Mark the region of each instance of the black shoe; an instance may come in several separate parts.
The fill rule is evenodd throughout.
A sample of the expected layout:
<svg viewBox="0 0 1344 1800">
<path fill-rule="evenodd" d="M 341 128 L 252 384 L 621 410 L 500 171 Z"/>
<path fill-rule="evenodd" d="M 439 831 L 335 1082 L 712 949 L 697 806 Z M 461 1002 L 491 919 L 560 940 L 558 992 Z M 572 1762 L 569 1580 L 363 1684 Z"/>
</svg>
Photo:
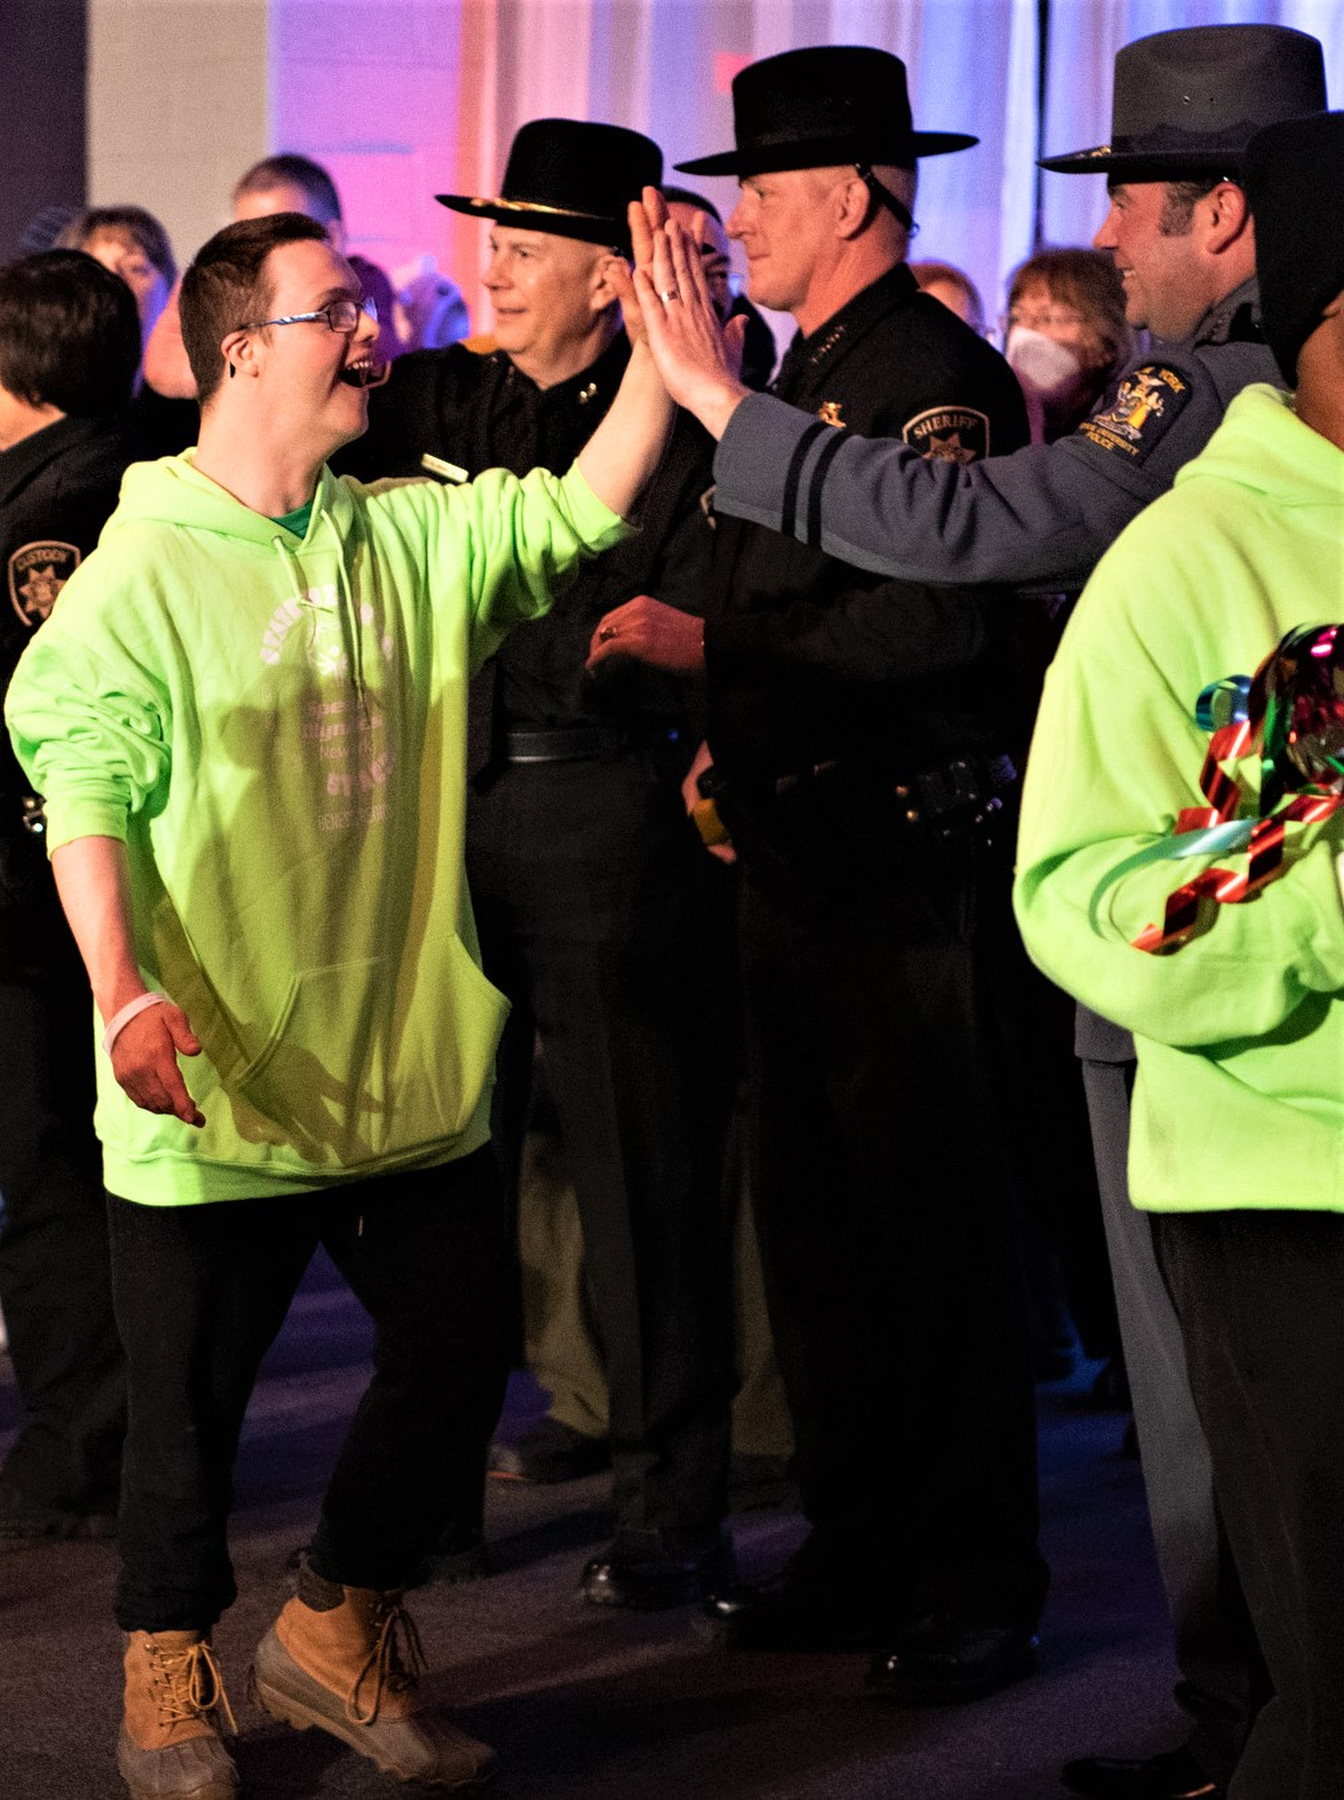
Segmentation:
<svg viewBox="0 0 1344 1800">
<path fill-rule="evenodd" d="M 609 1442 L 577 1431 L 547 1415 L 513 1444 L 496 1441 L 490 1445 L 488 1465 L 490 1476 L 542 1485 L 558 1484 L 579 1479 L 609 1468 L 611 1460 Z"/>
<path fill-rule="evenodd" d="M 653 1610 L 685 1605 L 704 1598 L 718 1587 L 731 1583 L 735 1575 L 731 1546 L 722 1538 L 702 1549 L 672 1549 L 655 1533 L 619 1534 L 608 1550 L 585 1565 L 579 1586 L 584 1599 L 594 1605 Z"/>
<path fill-rule="evenodd" d="M 922 1705 L 956 1704 L 986 1696 L 1035 1671 L 1038 1640 L 1030 1631 L 1021 1628 L 968 1624 L 929 1617 L 902 1635 L 891 1648 L 874 1658 L 867 1677 L 868 1688 L 877 1695 L 903 1704 Z"/>
<path fill-rule="evenodd" d="M 796 1561 L 776 1576 L 756 1586 L 738 1585 L 715 1592 L 692 1623 L 695 1636 L 720 1648 L 767 1651 L 870 1651 L 890 1626 L 891 1613 L 876 1606 L 871 1579 L 826 1577 Z"/>
<path fill-rule="evenodd" d="M 1060 1775 L 1065 1788 L 1087 1800 L 1224 1800 L 1225 1789 L 1207 1777 L 1189 1751 L 1183 1748 L 1140 1760 L 1097 1756 L 1077 1759 L 1065 1765 Z"/>
<path fill-rule="evenodd" d="M 444 1585 L 456 1585 L 486 1578 L 492 1573 L 487 1547 L 482 1530 L 465 1532 L 450 1530 L 445 1532 L 426 1563 L 423 1579 L 427 1582 Z"/>
</svg>

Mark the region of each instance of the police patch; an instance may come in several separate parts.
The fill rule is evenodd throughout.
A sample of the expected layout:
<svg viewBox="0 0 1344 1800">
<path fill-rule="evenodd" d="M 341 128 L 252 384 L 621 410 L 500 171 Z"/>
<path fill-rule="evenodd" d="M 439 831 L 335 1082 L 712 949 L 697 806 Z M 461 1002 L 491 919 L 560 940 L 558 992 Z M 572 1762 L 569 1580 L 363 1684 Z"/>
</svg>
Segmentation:
<svg viewBox="0 0 1344 1800">
<path fill-rule="evenodd" d="M 8 562 L 8 591 L 15 610 L 24 625 L 34 628 L 47 618 L 61 589 L 80 563 L 82 554 L 77 547 L 63 542 L 47 541 L 27 544 L 12 553 Z"/>
<path fill-rule="evenodd" d="M 908 420 L 902 429 L 902 441 L 918 450 L 926 459 L 947 461 L 964 466 L 989 455 L 990 428 L 988 416 L 980 411 L 962 407 L 938 407 L 926 410 Z"/>
<path fill-rule="evenodd" d="M 1176 371 L 1159 363 L 1139 367 L 1124 377 L 1101 409 L 1079 425 L 1079 432 L 1105 452 L 1125 455 L 1140 465 L 1188 401 L 1191 392 L 1190 383 Z"/>
</svg>

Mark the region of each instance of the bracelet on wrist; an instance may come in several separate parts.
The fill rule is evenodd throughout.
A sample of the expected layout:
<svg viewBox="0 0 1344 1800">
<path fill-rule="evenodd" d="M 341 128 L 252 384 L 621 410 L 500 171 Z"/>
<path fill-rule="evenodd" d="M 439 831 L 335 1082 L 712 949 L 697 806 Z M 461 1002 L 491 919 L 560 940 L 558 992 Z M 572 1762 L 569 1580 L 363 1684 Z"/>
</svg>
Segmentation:
<svg viewBox="0 0 1344 1800">
<path fill-rule="evenodd" d="M 159 992 L 148 992 L 137 997 L 119 1009 L 107 1023 L 101 1042 L 104 1053 L 110 1057 L 115 1043 L 123 1030 L 132 1020 L 151 1007 L 167 1002 L 167 996 Z"/>
</svg>

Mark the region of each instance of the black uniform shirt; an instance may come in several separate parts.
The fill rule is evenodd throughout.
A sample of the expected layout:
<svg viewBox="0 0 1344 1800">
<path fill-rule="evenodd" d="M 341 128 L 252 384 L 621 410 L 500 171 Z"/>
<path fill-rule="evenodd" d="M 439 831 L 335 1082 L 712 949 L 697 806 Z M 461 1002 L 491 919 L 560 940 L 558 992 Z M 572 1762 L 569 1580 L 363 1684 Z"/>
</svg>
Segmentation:
<svg viewBox="0 0 1344 1800">
<path fill-rule="evenodd" d="M 141 443 L 121 421 L 66 418 L 31 434 L 0 455 L 0 694 L 5 693 L 17 662 L 75 568 L 95 546 L 106 519 L 115 508 L 125 467 L 144 453 Z M 45 853 L 45 840 L 24 829 L 22 798 L 32 791 L 4 732 L 0 735 L 0 982 L 53 958 L 78 970 L 78 958 L 61 914 Z"/>
<path fill-rule="evenodd" d="M 50 610 L 62 586 L 95 545 L 106 520 L 117 504 L 124 469 L 144 451 L 124 421 L 65 417 L 30 435 L 0 455 L 0 694 L 6 690 L 19 657 Z M 28 788 L 6 735 L 0 754 L 0 832 L 10 834 L 19 824 L 17 796 Z"/>
<path fill-rule="evenodd" d="M 711 747 L 721 775 L 740 780 L 771 779 L 829 759 L 916 768 L 974 748 L 1003 749 L 1012 690 L 1006 611 L 993 596 L 883 582 L 759 525 L 720 517 L 715 535 L 714 602 L 705 635 Z M 1001 356 L 917 284 L 903 263 L 863 290 L 818 330 L 790 346 L 774 386 L 780 397 L 813 416 L 807 428 L 830 455 L 855 431 L 901 437 L 921 454 L 962 464 L 1027 442 L 1028 424 L 1021 388 Z"/>
<path fill-rule="evenodd" d="M 555 727 L 595 725 L 667 728 L 681 720 L 684 698 L 680 682 L 624 659 L 605 664 L 596 680 L 583 671 L 592 634 L 604 612 L 643 592 L 691 612 L 703 612 L 711 536 L 700 502 L 710 483 L 711 441 L 691 417 L 680 414 L 667 453 L 640 506 L 638 534 L 581 568 L 549 615 L 511 634 L 472 693 L 473 765 L 480 765 L 481 713 L 493 698 L 493 729 L 515 724 Z M 615 396 L 629 358 L 629 344 L 621 333 L 585 371 L 542 390 L 499 350 L 483 356 L 460 345 L 398 358 L 387 386 L 371 395 L 370 431 L 342 454 L 335 467 L 364 479 L 425 474 L 425 453 L 475 474 L 498 465 L 520 475 L 537 466 L 563 474 L 595 430 Z"/>
</svg>

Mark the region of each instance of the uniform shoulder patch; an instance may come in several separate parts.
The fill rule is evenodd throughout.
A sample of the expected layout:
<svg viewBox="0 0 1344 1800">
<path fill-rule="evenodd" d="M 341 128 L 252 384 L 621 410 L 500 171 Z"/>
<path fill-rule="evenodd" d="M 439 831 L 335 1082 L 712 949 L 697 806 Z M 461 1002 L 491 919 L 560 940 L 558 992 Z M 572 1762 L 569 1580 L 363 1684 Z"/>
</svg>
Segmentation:
<svg viewBox="0 0 1344 1800">
<path fill-rule="evenodd" d="M 1078 426 L 1079 433 L 1105 452 L 1121 455 L 1141 464 L 1165 433 L 1190 397 L 1191 385 L 1186 377 L 1167 365 L 1154 363 L 1141 366 L 1123 377 L 1099 409 Z"/>
<path fill-rule="evenodd" d="M 61 589 L 80 563 L 82 554 L 76 546 L 59 541 L 40 541 L 23 545 L 9 556 L 7 568 L 7 584 L 11 602 L 21 622 L 30 628 L 35 628 L 47 618 Z"/>
<path fill-rule="evenodd" d="M 945 406 L 927 409 L 908 420 L 902 428 L 902 440 L 928 459 L 949 461 L 964 466 L 989 455 L 990 425 L 988 416 L 982 411 L 960 406 Z"/>
</svg>

